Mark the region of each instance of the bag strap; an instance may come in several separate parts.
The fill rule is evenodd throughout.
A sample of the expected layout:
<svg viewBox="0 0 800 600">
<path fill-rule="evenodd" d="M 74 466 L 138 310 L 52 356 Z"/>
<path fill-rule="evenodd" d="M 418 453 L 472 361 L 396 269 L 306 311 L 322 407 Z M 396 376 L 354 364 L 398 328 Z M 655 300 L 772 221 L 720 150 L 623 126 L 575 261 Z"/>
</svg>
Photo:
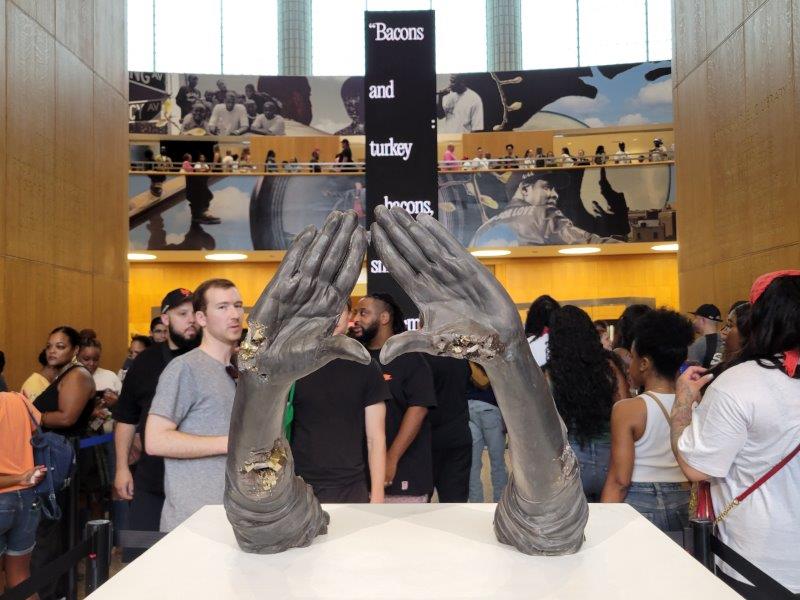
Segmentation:
<svg viewBox="0 0 800 600">
<path fill-rule="evenodd" d="M 41 427 L 39 422 L 37 422 L 29 406 L 27 398 L 24 397 L 24 395 L 20 394 L 22 397 L 21 399 L 24 405 L 34 427 L 34 433 L 41 433 Z"/>
<path fill-rule="evenodd" d="M 646 391 L 642 394 L 648 396 L 655 401 L 661 410 L 669 426 L 671 422 L 669 414 L 665 407 L 658 397 L 654 394 Z"/>
<path fill-rule="evenodd" d="M 737 506 L 756 490 L 764 484 L 776 474 L 800 452 L 800 443 L 792 451 L 757 480 L 750 486 L 728 503 L 716 518 L 714 522 L 717 524 L 727 517 L 731 510 Z"/>
</svg>

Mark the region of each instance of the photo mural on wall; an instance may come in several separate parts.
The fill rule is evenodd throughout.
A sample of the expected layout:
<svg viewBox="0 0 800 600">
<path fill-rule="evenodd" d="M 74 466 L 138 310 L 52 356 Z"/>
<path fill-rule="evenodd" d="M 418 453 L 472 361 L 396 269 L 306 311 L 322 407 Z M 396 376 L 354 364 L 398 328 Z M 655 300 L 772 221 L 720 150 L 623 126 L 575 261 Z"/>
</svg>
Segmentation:
<svg viewBox="0 0 800 600">
<path fill-rule="evenodd" d="M 431 101 L 437 103 L 438 133 L 460 133 L 480 131 L 535 130 L 635 125 L 672 122 L 671 61 L 661 61 L 596 67 L 437 75 L 437 94 Z M 134 133 L 152 133 L 164 135 L 360 135 L 364 133 L 364 77 L 303 76 L 242 76 L 130 72 L 129 77 L 129 132 Z"/>
<path fill-rule="evenodd" d="M 439 173 L 439 219 L 465 246 L 494 247 L 588 243 L 656 242 L 676 239 L 674 165 L 668 162 L 639 165 L 535 170 L 511 169 L 504 171 L 452 171 Z M 133 175 L 129 176 L 130 250 L 286 250 L 296 235 L 308 224 L 320 226 L 331 211 L 353 209 L 365 223 L 366 193 L 363 174 L 328 174 L 244 175 L 222 173 L 206 175 Z M 220 221 L 209 225 L 191 217 L 208 212 Z M 421 203 L 403 207 L 415 214 L 432 211 Z"/>
</svg>

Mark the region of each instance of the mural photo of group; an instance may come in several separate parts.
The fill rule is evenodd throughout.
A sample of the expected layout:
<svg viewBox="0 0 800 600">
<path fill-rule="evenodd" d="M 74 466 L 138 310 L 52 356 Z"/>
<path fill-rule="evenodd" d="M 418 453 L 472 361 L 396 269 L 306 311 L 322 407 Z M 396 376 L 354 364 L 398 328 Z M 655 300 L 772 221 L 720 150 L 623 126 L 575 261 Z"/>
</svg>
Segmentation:
<svg viewBox="0 0 800 600">
<path fill-rule="evenodd" d="M 637 125 L 672 122 L 671 65 L 669 61 L 619 65 L 540 70 L 437 75 L 436 103 L 439 133 L 455 133 Z M 361 76 L 344 77 L 328 76 L 229 76 L 130 72 L 130 133 L 161 133 L 171 135 L 364 135 L 364 82 Z"/>
</svg>

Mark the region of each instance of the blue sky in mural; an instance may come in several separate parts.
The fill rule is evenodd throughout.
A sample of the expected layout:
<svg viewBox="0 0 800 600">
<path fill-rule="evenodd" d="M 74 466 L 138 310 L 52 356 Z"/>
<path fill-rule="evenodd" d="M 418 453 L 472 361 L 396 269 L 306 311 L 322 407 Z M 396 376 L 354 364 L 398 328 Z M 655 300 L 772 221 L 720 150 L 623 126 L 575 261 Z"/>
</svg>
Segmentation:
<svg viewBox="0 0 800 600">
<path fill-rule="evenodd" d="M 670 61 L 661 61 L 641 64 L 618 74 L 611 78 L 605 76 L 598 67 L 591 67 L 592 75 L 580 78 L 587 84 L 597 88 L 598 92 L 594 99 L 577 96 L 564 97 L 544 107 L 543 111 L 558 113 L 569 115 L 590 127 L 603 127 L 637 125 L 652 123 L 671 123 L 673 119 L 672 102 L 672 84 L 670 75 L 666 75 L 654 81 L 648 81 L 645 77 L 647 73 L 658 68 L 670 68 Z"/>
</svg>

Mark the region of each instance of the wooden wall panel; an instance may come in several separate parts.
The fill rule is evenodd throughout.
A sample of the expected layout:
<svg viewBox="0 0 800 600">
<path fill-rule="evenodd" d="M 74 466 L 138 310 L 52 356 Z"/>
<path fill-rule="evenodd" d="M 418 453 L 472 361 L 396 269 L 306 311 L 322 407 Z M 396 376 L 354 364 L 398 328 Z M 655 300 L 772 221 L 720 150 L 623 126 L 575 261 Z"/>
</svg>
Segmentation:
<svg viewBox="0 0 800 600">
<path fill-rule="evenodd" d="M 51 233 L 51 223 L 47 213 L 53 198 L 53 169 L 55 126 L 53 94 L 55 78 L 55 44 L 44 28 L 13 4 L 8 4 L 7 44 L 6 145 L 14 150 L 7 153 L 7 172 L 14 173 L 14 177 L 7 180 L 6 240 L 8 254 L 35 260 L 45 260 L 47 253 L 42 244 L 31 244 L 30 240 L 45 240 Z"/>
<path fill-rule="evenodd" d="M 6 378 L 11 389 L 18 389 L 26 377 L 36 368 L 38 354 L 44 347 L 48 333 L 55 327 L 65 323 L 60 321 L 59 306 L 52 289 L 53 267 L 46 263 L 7 258 L 5 272 L 6 281 L 25 282 L 24 285 L 9 285 L 2 288 L 7 320 L 4 351 L 7 359 Z"/>
<path fill-rule="evenodd" d="M 93 64 L 94 48 L 94 0 L 56 0 L 56 39 L 63 44 L 91 69 Z"/>
<path fill-rule="evenodd" d="M 675 53 L 673 64 L 673 81 L 679 82 L 706 57 L 706 31 L 705 4 L 704 0 L 673 0 L 674 20 L 674 29 L 673 33 Z M 738 0 L 724 0 L 725 2 Z"/>
<path fill-rule="evenodd" d="M 0 194 L 5 194 L 6 165 L 7 161 L 6 148 L 6 110 L 0 108 Z M 6 203 L 0 200 L 0 256 L 4 255 L 6 251 Z M 3 42 L 3 51 L 7 53 L 6 34 L 6 16 L 8 0 L 4 0 L 0 6 L 0 38 Z M 5 107 L 6 101 L 6 60 L 0 58 L 0 97 Z M 0 334 L 0 345 L 4 340 Z M 0 313 L 0 321 L 4 317 Z"/>
<path fill-rule="evenodd" d="M 125 209 L 127 204 L 127 103 L 125 98 L 115 93 L 112 87 L 95 74 L 94 79 L 93 115 L 95 120 L 94 139 L 95 156 L 94 167 L 93 209 L 95 222 L 103 225 L 95 230 L 94 272 L 121 280 L 127 280 L 127 253 L 128 221 Z"/>
<path fill-rule="evenodd" d="M 94 0 L 93 21 L 93 56 L 95 72 L 108 82 L 115 89 L 127 99 L 128 87 L 128 80 L 126 58 L 126 51 L 125 0 Z"/>
<path fill-rule="evenodd" d="M 56 44 L 55 185 L 51 211 L 55 225 L 53 229 L 53 260 L 57 264 L 87 272 L 93 271 L 93 237 L 86 232 L 94 218 L 91 203 L 85 200 L 93 195 L 93 167 L 94 151 L 93 136 L 92 71 L 64 46 Z"/>
<path fill-rule="evenodd" d="M 786 219 L 786 215 L 797 214 L 798 204 L 796 162 L 796 126 L 793 119 L 786 117 L 794 111 L 794 90 L 792 54 L 789 50 L 792 44 L 792 0 L 770 0 L 763 5 L 744 23 L 745 43 L 745 99 L 751 114 L 747 122 L 748 143 L 740 150 L 748 155 L 749 165 L 746 188 L 749 198 L 767 197 L 769 202 L 752 203 L 752 217 L 749 221 L 753 237 L 751 250 L 762 250 L 797 241 L 800 237 L 797 219 Z"/>
<path fill-rule="evenodd" d="M 710 52 L 715 48 L 740 25 L 743 19 L 743 11 L 744 9 L 742 0 L 705 0 L 706 48 Z"/>
<path fill-rule="evenodd" d="M 37 22 L 48 32 L 53 34 L 55 30 L 55 0 L 12 0 L 15 4 Z"/>
<path fill-rule="evenodd" d="M 747 107 L 743 92 L 745 85 L 744 32 L 740 28 L 713 52 L 707 63 L 707 87 L 705 94 L 707 105 L 714 108 L 706 113 L 711 137 L 706 143 L 685 149 L 692 154 L 686 157 L 689 162 L 696 160 L 699 153 L 709 154 L 709 149 L 726 147 L 739 149 L 748 146 Z M 705 167 L 709 185 L 708 193 L 713 194 L 707 199 L 712 212 L 708 224 L 712 232 L 712 257 L 704 256 L 702 261 L 719 260 L 734 253 L 741 244 L 752 244 L 752 228 L 746 225 L 756 209 L 747 189 L 748 172 L 753 156 L 746 152 L 732 152 L 721 161 L 716 155 Z M 700 88 L 688 90 L 682 86 L 679 91 L 684 97 L 691 96 L 696 97 L 704 92 Z M 678 173 L 686 166 L 686 162 L 678 162 Z M 691 127 L 696 126 L 696 121 L 691 121 Z M 688 185 L 692 185 L 691 180 L 684 180 Z M 702 171 L 695 176 L 703 177 Z"/>
<path fill-rule="evenodd" d="M 705 15 L 707 56 L 700 55 L 701 66 L 689 76 L 676 77 L 675 99 L 678 194 L 681 199 L 679 234 L 681 248 L 679 260 L 680 297 L 682 309 L 690 309 L 703 302 L 715 302 L 725 311 L 734 300 L 746 298 L 752 281 L 763 272 L 800 265 L 800 196 L 796 193 L 800 155 L 796 148 L 800 110 L 800 0 L 743 0 L 740 11 L 736 0 L 717 2 L 707 0 Z M 695 17 L 696 5 L 689 0 L 678 0 L 673 6 L 676 25 L 674 38 L 680 70 L 695 53 L 696 32 L 687 25 Z M 742 12 L 730 35 L 724 33 L 738 13 Z M 714 49 L 713 41 L 725 39 Z"/>
<path fill-rule="evenodd" d="M 128 319 L 128 295 L 127 282 L 94 274 L 91 282 L 92 290 L 92 325 L 97 331 L 103 345 L 102 366 L 116 372 L 122 365 L 126 356 L 130 341 L 127 334 L 127 328 L 121 325 L 126 323 Z"/>
<path fill-rule="evenodd" d="M 7 355 L 6 379 L 14 390 L 37 366 L 36 359 L 50 330 L 61 324 L 94 328 L 102 340 L 111 342 L 105 349 L 115 369 L 126 353 L 127 279 L 127 75 L 125 69 L 124 2 L 96 0 L 103 8 L 104 31 L 100 37 L 105 58 L 102 79 L 92 71 L 95 48 L 95 0 L 4 0 L 0 14 L 0 37 L 4 49 L 0 64 L 0 279 L 0 347 Z"/>
</svg>

